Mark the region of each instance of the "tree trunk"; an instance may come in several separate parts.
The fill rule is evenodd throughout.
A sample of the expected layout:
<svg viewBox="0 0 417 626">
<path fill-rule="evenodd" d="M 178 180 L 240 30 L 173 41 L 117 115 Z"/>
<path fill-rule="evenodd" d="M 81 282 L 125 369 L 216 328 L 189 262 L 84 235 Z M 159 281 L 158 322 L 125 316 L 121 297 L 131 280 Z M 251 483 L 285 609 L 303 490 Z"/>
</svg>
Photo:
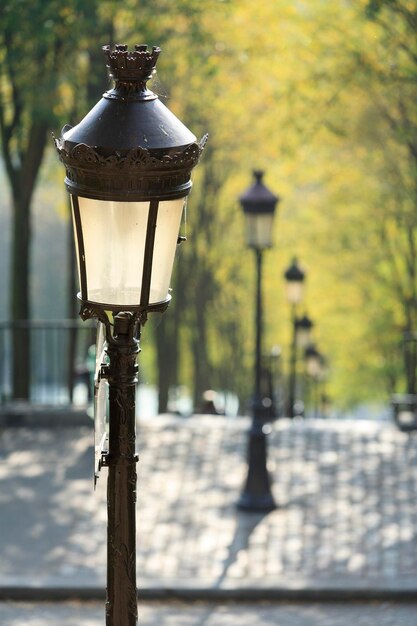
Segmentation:
<svg viewBox="0 0 417 626">
<path fill-rule="evenodd" d="M 207 312 L 208 302 L 204 296 L 205 290 L 208 286 L 208 280 L 206 281 L 201 276 L 200 287 L 197 291 L 197 296 L 195 299 L 195 316 L 194 329 L 192 341 L 194 372 L 194 407 L 198 410 L 202 404 L 202 397 L 204 392 L 211 388 L 211 383 L 210 362 L 208 350 L 207 331 L 207 324 L 208 314 Z"/>
<path fill-rule="evenodd" d="M 11 252 L 11 278 L 10 282 L 11 296 L 10 300 L 11 304 L 10 317 L 17 325 L 13 332 L 13 354 L 12 381 L 13 399 L 29 400 L 30 394 L 30 373 L 31 357 L 29 328 L 21 323 L 30 319 L 30 255 L 31 221 L 30 209 L 35 185 L 45 149 L 47 134 L 47 125 L 43 120 L 33 122 L 28 137 L 27 149 L 21 166 L 13 172 L 11 179 L 13 203 L 13 228 Z"/>
<path fill-rule="evenodd" d="M 184 316 L 185 305 L 183 289 L 176 287 L 183 285 L 185 266 L 181 258 L 178 258 L 175 270 L 173 276 L 173 300 L 167 312 L 165 313 L 161 322 L 156 329 L 156 340 L 158 372 L 158 413 L 164 413 L 168 411 L 169 389 L 178 384 L 179 359 L 179 335 L 181 323 Z"/>
<path fill-rule="evenodd" d="M 14 197 L 13 207 L 14 213 L 12 242 L 11 287 L 11 320 L 18 323 L 13 327 L 12 346 L 13 361 L 12 376 L 13 399 L 28 400 L 30 396 L 30 362 L 31 358 L 30 345 L 30 333 L 28 327 L 21 326 L 21 322 L 30 318 L 29 299 L 29 256 L 30 234 L 30 218 L 29 203 Z"/>
<path fill-rule="evenodd" d="M 158 412 L 163 413 L 168 412 L 169 388 L 177 383 L 178 349 L 178 325 L 175 319 L 175 312 L 169 309 L 161 321 L 156 330 L 156 339 L 158 372 Z"/>
</svg>

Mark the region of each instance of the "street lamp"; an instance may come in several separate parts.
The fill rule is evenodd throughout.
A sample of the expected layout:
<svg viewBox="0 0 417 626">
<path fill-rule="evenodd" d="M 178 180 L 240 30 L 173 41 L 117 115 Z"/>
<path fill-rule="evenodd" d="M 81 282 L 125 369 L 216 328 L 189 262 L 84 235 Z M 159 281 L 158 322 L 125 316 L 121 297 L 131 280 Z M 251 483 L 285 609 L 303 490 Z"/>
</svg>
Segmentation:
<svg viewBox="0 0 417 626">
<path fill-rule="evenodd" d="M 318 378 L 321 374 L 323 362 L 323 358 L 320 352 L 316 349 L 315 345 L 309 345 L 305 350 L 305 360 L 306 370 L 307 374 L 313 378 Z"/>
<path fill-rule="evenodd" d="M 288 398 L 287 413 L 290 418 L 294 418 L 295 414 L 296 389 L 297 367 L 297 335 L 301 336 L 302 340 L 311 331 L 312 324 L 305 315 L 300 328 L 300 320 L 297 319 L 297 305 L 302 301 L 305 273 L 299 266 L 296 258 L 294 258 L 291 264 L 287 269 L 284 274 L 286 282 L 287 299 L 291 306 L 291 312 L 292 334 L 290 358 L 290 367 L 288 393 Z"/>
<path fill-rule="evenodd" d="M 305 350 L 305 362 L 306 372 L 313 382 L 313 407 L 314 416 L 318 418 L 319 396 L 318 398 L 319 390 L 319 382 L 324 373 L 325 361 L 323 356 L 312 343 Z"/>
<path fill-rule="evenodd" d="M 305 314 L 301 318 L 297 318 L 295 323 L 296 339 L 296 345 L 302 348 L 306 348 L 310 344 L 311 340 L 311 331 L 314 325 L 310 318 Z"/>
<path fill-rule="evenodd" d="M 205 142 L 197 143 L 194 135 L 164 106 L 146 84 L 154 73 L 160 49 L 139 45 L 130 51 L 126 45 L 116 45 L 114 49 L 103 47 L 109 73 L 115 84 L 76 127 L 64 126 L 60 139 L 55 141 L 59 157 L 66 169 L 65 183 L 71 198 L 80 287 L 81 319 L 96 318 L 104 325 L 107 348 L 108 364 L 102 364 L 100 375 L 107 379 L 109 387 L 109 451 L 103 451 L 100 465 L 108 467 L 108 537 L 106 626 L 134 626 L 137 622 L 136 558 L 136 515 L 135 392 L 140 333 L 150 311 L 165 311 L 170 301 L 169 286 L 183 207 L 191 186 L 191 171 L 197 163 Z"/>
<path fill-rule="evenodd" d="M 246 220 L 246 229 L 247 245 L 255 251 L 257 279 L 255 310 L 255 362 L 254 375 L 255 381 L 252 402 L 252 423 L 249 435 L 247 456 L 248 464 L 248 471 L 245 484 L 237 505 L 239 509 L 251 511 L 271 511 L 276 507 L 271 491 L 271 483 L 266 464 L 267 450 L 266 435 L 268 431 L 266 424 L 268 420 L 269 408 L 264 406 L 261 390 L 261 375 L 262 367 L 261 363 L 262 347 L 262 260 L 264 250 L 272 246 L 272 228 L 275 211 L 279 198 L 270 191 L 263 183 L 263 171 L 254 171 L 255 183 L 239 198 Z"/>
</svg>

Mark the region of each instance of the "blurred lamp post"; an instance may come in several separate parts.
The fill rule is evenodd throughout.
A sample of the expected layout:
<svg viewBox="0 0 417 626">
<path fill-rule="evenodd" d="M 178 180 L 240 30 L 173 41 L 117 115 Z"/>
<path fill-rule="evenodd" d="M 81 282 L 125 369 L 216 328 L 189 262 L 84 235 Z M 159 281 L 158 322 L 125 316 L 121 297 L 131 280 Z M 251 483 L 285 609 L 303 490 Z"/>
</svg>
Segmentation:
<svg viewBox="0 0 417 626">
<path fill-rule="evenodd" d="M 305 362 L 306 372 L 313 382 L 313 409 L 314 417 L 318 417 L 318 410 L 320 402 L 319 399 L 319 383 L 324 373 L 324 367 L 325 363 L 323 355 L 318 351 L 314 345 L 310 345 L 305 350 Z"/>
<path fill-rule="evenodd" d="M 107 345 L 108 364 L 102 364 L 100 374 L 109 384 L 109 449 L 102 452 L 101 465 L 108 467 L 108 536 L 106 626 L 134 626 L 137 622 L 136 558 L 136 514 L 135 392 L 140 333 L 149 313 L 166 309 L 170 301 L 169 286 L 183 208 L 191 186 L 191 171 L 197 163 L 205 141 L 197 143 L 195 137 L 159 100 L 145 85 L 154 73 L 160 49 L 140 45 L 129 51 L 126 45 L 117 45 L 114 49 L 103 47 L 109 73 L 115 84 L 77 126 L 64 126 L 61 138 L 56 141 L 57 152 L 66 169 L 65 183 L 71 198 L 80 287 L 81 319 L 96 318 L 104 325 Z"/>
<path fill-rule="evenodd" d="M 306 370 L 307 374 L 313 378 L 317 378 L 320 376 L 322 369 L 322 360 L 323 358 L 321 354 L 314 345 L 309 345 L 305 350 L 305 360 Z"/>
<path fill-rule="evenodd" d="M 299 322 L 297 319 L 297 305 L 302 301 L 305 274 L 298 265 L 297 259 L 295 257 L 291 264 L 285 272 L 284 275 L 286 281 L 287 299 L 291 306 L 292 339 L 291 343 L 290 366 L 288 392 L 288 400 L 287 413 L 290 418 L 294 418 L 295 414 L 296 390 L 297 364 L 297 325 Z M 310 331 L 312 325 L 310 322 L 310 326 L 303 327 L 301 330 L 305 334 Z"/>
<path fill-rule="evenodd" d="M 252 423 L 249 436 L 247 459 L 248 459 L 248 473 L 243 491 L 238 502 L 238 508 L 251 511 L 267 511 L 275 509 L 275 505 L 271 490 L 271 483 L 267 468 L 267 448 L 266 435 L 269 430 L 267 424 L 269 413 L 269 407 L 264 407 L 261 389 L 261 366 L 263 321 L 262 316 L 262 266 L 263 252 L 272 246 L 272 230 L 275 211 L 279 198 L 270 191 L 263 183 L 263 171 L 254 171 L 255 183 L 239 198 L 246 220 L 247 245 L 254 250 L 256 262 L 257 280 L 256 284 L 255 349 L 254 391 L 252 401 Z"/>
<path fill-rule="evenodd" d="M 314 324 L 308 316 L 305 314 L 300 318 L 296 318 L 296 344 L 301 348 L 306 348 L 311 342 L 311 331 Z"/>
</svg>

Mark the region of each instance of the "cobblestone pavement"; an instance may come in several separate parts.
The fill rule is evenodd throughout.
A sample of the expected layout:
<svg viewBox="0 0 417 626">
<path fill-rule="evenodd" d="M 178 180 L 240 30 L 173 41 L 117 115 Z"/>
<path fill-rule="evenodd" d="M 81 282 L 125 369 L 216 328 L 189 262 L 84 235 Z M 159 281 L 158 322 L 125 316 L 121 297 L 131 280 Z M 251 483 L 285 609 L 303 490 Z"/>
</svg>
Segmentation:
<svg viewBox="0 0 417 626">
<path fill-rule="evenodd" d="M 138 430 L 139 463 L 138 468 L 138 583 L 140 588 L 261 589 L 417 589 L 417 437 L 402 433 L 389 423 L 311 420 L 301 421 L 278 420 L 269 438 L 269 467 L 274 479 L 274 495 L 279 507 L 267 515 L 238 513 L 235 506 L 245 474 L 245 455 L 248 420 L 197 416 L 187 419 L 163 416 L 141 423 Z M 105 586 L 106 534 L 105 474 L 100 477 L 97 491 L 92 494 L 92 432 L 85 428 L 59 428 L 46 430 L 8 429 L 0 437 L 0 586 Z"/>
<path fill-rule="evenodd" d="M 415 626 L 417 619 L 417 604 L 374 603 L 370 604 L 273 604 L 267 603 L 247 604 L 216 604 L 142 603 L 139 609 L 139 625 L 144 626 L 234 626 L 238 624 L 242 626 L 345 626 L 350 623 L 360 626 Z M 79 626 L 104 626 L 104 608 L 96 603 L 25 604 L 15 603 L 0 603 L 0 619 L 2 626 Z"/>
</svg>

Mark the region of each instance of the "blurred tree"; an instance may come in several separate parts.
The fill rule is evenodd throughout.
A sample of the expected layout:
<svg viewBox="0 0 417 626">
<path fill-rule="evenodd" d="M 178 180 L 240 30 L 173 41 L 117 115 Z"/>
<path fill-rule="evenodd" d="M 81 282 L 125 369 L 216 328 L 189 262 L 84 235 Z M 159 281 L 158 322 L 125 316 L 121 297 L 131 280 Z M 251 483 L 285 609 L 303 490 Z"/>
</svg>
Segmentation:
<svg viewBox="0 0 417 626">
<path fill-rule="evenodd" d="M 96 51 L 85 52 L 86 37 L 96 39 L 107 30 L 97 17 L 104 15 L 107 3 L 102 3 L 99 15 L 97 2 L 84 3 L 79 0 L 70 0 L 64 4 L 56 0 L 34 3 L 27 0 L 6 1 L 0 6 L 0 125 L 2 153 L 11 191 L 13 214 L 13 227 L 10 282 L 11 298 L 10 318 L 15 321 L 30 319 L 29 284 L 30 268 L 31 202 L 51 129 L 65 116 L 76 117 L 77 107 L 84 100 L 89 101 L 96 92 L 98 74 L 87 71 L 84 95 L 82 89 L 73 89 L 75 71 L 94 64 Z M 28 332 L 22 330 L 14 334 L 13 357 L 13 398 L 27 398 L 29 394 L 30 349 Z"/>
<path fill-rule="evenodd" d="M 416 60 L 415 3 L 410 0 L 361 0 L 357 3 L 289 3 L 284 0 L 254 4 L 251 0 L 124 1 L 45 1 L 35 6 L 27 0 L 4 1 L 0 9 L 0 116 L 3 157 L 10 177 L 15 219 L 13 318 L 28 317 L 27 248 L 30 231 L 30 202 L 49 127 L 56 129 L 61 119 L 75 124 L 100 96 L 106 79 L 99 45 L 110 42 L 146 43 L 163 47 L 153 88 L 199 137 L 209 131 L 209 142 L 195 177 L 195 187 L 190 197 L 186 230 L 191 242 L 180 247 L 173 280 L 174 299 L 155 332 L 161 411 L 166 409 L 169 386 L 191 380 L 195 402 L 207 387 L 230 388 L 244 398 L 251 386 L 253 264 L 244 243 L 242 219 L 236 197 L 248 186 L 252 168 L 265 169 L 269 184 L 283 199 L 276 224 L 275 246 L 265 263 L 265 310 L 266 342 L 289 344 L 289 322 L 279 277 L 295 252 L 307 267 L 311 313 L 323 352 L 331 353 L 334 376 L 329 392 L 344 404 L 361 401 L 395 388 L 399 373 L 396 351 L 398 331 L 416 326 Z"/>
<path fill-rule="evenodd" d="M 415 3 L 404 0 L 373 0 L 367 4 L 367 15 L 379 28 L 378 56 L 364 52 L 361 56 L 361 63 L 374 110 L 378 113 L 381 123 L 378 136 L 373 137 L 375 144 L 380 145 L 385 140 L 385 149 L 380 164 L 380 173 L 385 182 L 381 195 L 384 205 L 384 219 L 380 225 L 379 236 L 384 253 L 385 267 L 381 268 L 381 278 L 390 280 L 395 294 L 403 309 L 403 330 L 411 331 L 417 329 L 417 222 L 416 218 L 417 202 L 417 7 Z"/>
<path fill-rule="evenodd" d="M 29 296 L 30 205 L 37 177 L 44 153 L 51 121 L 51 102 L 56 101 L 61 67 L 67 53 L 65 37 L 68 15 L 59 2 L 39 3 L 10 1 L 2 3 L 0 10 L 0 71 L 1 75 L 0 106 L 0 125 L 2 144 L 2 153 L 11 190 L 13 209 L 13 224 L 11 276 L 11 307 L 10 316 L 12 320 L 24 320 L 30 317 Z M 13 394 L 15 398 L 29 398 L 29 366 L 30 359 L 28 334 L 24 332 L 14 333 L 13 366 Z"/>
</svg>

